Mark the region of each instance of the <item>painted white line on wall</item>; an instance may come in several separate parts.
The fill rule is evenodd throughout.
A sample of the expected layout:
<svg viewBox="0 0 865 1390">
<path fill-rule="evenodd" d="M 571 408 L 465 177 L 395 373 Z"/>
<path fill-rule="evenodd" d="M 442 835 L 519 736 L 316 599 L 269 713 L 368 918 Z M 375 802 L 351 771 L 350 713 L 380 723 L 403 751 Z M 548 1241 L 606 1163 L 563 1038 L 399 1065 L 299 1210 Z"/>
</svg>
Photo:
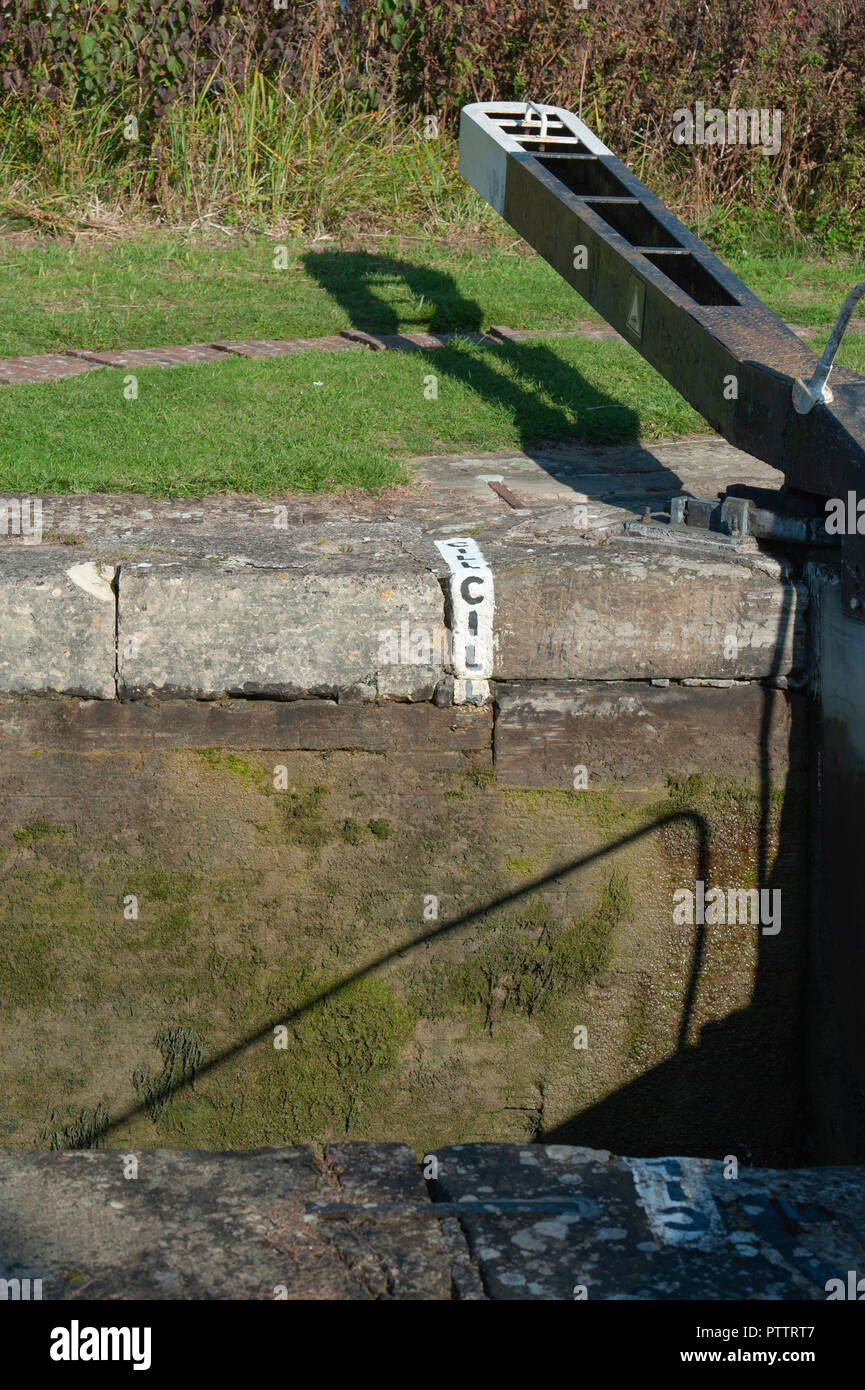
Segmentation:
<svg viewBox="0 0 865 1390">
<path fill-rule="evenodd" d="M 492 572 L 472 537 L 457 537 L 434 542 L 451 570 L 450 591 L 452 611 L 452 642 L 455 685 L 454 699 L 458 703 L 468 702 L 481 703 L 489 697 L 489 679 L 493 671 L 493 635 L 494 589 Z"/>
<path fill-rule="evenodd" d="M 680 1245 L 708 1250 L 717 1249 L 725 1234 L 720 1214 L 705 1178 L 705 1166 L 701 1161 L 687 1158 L 664 1157 L 655 1159 L 624 1158 L 623 1162 L 631 1169 L 638 1199 L 647 1217 L 653 1236 L 662 1245 Z"/>
</svg>

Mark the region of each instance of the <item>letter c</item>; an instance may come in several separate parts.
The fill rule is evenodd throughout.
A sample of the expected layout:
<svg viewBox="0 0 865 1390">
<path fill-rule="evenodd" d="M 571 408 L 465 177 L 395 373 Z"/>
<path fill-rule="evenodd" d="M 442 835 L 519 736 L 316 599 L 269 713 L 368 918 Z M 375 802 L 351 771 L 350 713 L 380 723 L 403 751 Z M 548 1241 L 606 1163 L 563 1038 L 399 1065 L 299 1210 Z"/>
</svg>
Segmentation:
<svg viewBox="0 0 865 1390">
<path fill-rule="evenodd" d="M 473 605 L 480 604 L 483 600 L 483 594 L 474 598 L 469 591 L 470 584 L 483 584 L 483 579 L 479 576 L 475 575 L 471 575 L 464 578 L 460 587 L 460 591 L 461 595 L 466 602 Z"/>
</svg>

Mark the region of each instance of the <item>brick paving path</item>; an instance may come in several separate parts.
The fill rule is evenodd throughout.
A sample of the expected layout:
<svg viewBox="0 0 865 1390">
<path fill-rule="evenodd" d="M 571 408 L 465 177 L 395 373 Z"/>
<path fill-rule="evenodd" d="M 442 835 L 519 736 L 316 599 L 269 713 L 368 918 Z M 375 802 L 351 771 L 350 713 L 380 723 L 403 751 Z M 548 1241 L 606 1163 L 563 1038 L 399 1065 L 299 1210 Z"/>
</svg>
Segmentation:
<svg viewBox="0 0 865 1390">
<path fill-rule="evenodd" d="M 484 333 L 414 333 L 378 335 L 355 329 L 347 329 L 334 336 L 239 340 L 145 349 L 109 350 L 68 349 L 58 353 L 0 358 L 0 385 L 55 379 L 107 367 L 166 367 L 223 360 L 228 356 L 270 358 L 308 350 L 343 351 L 352 349 L 418 351 L 432 350 L 457 340 L 495 344 L 526 341 L 535 338 L 580 337 L 592 341 L 621 341 L 621 337 L 611 328 L 591 322 L 580 322 L 571 330 L 514 330 L 504 326 L 492 326 Z M 801 338 L 815 337 L 822 331 L 818 327 L 789 324 L 790 328 Z M 864 331 L 865 324 L 850 324 L 849 331 Z"/>
</svg>

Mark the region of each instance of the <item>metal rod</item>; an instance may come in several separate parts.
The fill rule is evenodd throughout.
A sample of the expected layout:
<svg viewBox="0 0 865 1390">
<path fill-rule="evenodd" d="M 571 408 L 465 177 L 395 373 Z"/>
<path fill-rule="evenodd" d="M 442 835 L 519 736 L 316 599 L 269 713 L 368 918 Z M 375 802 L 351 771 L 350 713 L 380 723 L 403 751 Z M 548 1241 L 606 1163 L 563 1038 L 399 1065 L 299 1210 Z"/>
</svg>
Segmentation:
<svg viewBox="0 0 865 1390">
<path fill-rule="evenodd" d="M 834 396 L 826 383 L 834 365 L 834 360 L 855 307 L 865 292 L 865 282 L 861 282 L 851 289 L 844 301 L 826 346 L 812 377 L 806 382 L 801 378 L 797 379 L 793 388 L 793 406 L 799 414 L 808 414 L 816 403 L 832 403 Z"/>
</svg>

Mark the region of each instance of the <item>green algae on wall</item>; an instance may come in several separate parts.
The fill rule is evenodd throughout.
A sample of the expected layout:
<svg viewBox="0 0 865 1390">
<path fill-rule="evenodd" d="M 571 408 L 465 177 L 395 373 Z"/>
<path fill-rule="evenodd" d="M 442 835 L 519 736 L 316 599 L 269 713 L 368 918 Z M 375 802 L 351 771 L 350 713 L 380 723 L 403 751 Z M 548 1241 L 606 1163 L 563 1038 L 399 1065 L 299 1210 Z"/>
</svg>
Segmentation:
<svg viewBox="0 0 865 1390">
<path fill-rule="evenodd" d="M 702 776 L 632 794 L 612 785 L 581 792 L 503 791 L 484 767 L 369 754 L 153 750 L 140 754 L 42 754 L 30 763 L 24 792 L 8 791 L 6 829 L 0 833 L 0 1047 L 0 1140 L 21 1147 L 76 1140 L 126 1147 L 178 1144 L 219 1148 L 342 1138 L 409 1139 L 419 1150 L 471 1139 L 525 1139 L 545 1133 L 674 1055 L 695 942 L 670 926 L 671 890 L 694 871 L 694 835 L 685 823 L 652 830 L 613 852 L 609 845 L 680 808 L 694 809 L 708 825 L 713 866 L 738 883 L 753 874 L 761 805 L 756 789 Z M 693 1032 L 746 1006 L 758 959 L 753 941 L 709 938 L 694 1007 Z M 776 838 L 783 800 L 773 797 L 768 834 Z M 577 1027 L 588 1029 L 588 1048 L 574 1049 Z"/>
</svg>

